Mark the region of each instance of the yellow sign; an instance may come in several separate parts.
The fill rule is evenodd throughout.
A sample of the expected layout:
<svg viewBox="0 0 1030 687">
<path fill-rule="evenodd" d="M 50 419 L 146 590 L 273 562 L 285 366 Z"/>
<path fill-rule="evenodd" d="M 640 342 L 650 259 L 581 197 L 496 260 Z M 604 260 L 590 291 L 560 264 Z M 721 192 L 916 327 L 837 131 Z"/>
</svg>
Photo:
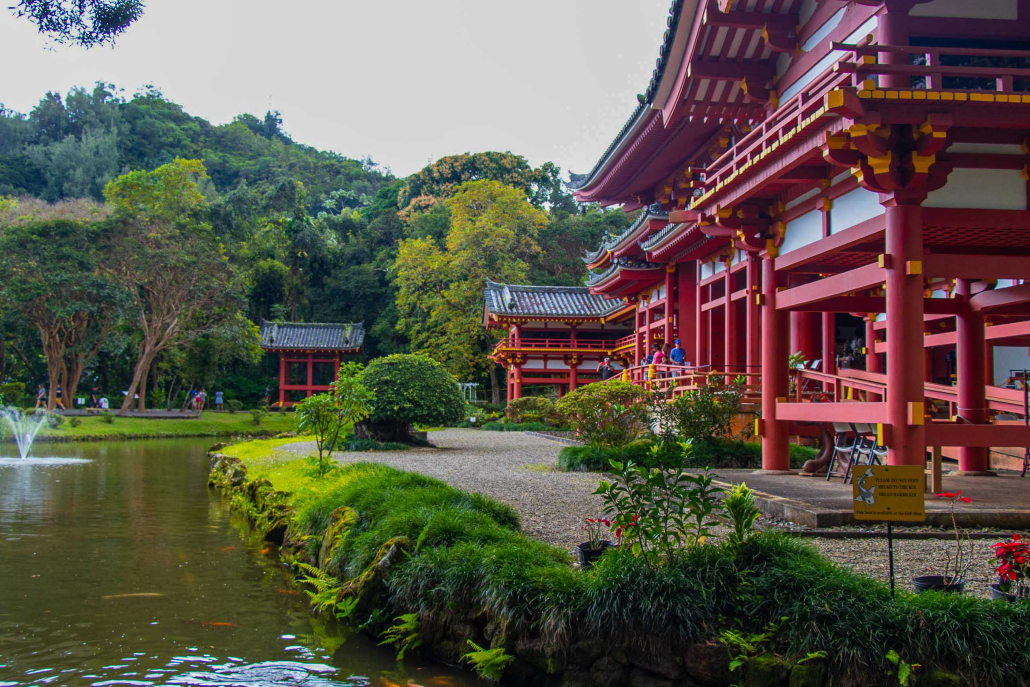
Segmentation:
<svg viewBox="0 0 1030 687">
<path fill-rule="evenodd" d="M 925 521 L 925 487 L 924 468 L 918 465 L 894 466 L 865 465 L 853 467 L 853 493 L 854 515 L 857 520 L 902 521 Z"/>
</svg>

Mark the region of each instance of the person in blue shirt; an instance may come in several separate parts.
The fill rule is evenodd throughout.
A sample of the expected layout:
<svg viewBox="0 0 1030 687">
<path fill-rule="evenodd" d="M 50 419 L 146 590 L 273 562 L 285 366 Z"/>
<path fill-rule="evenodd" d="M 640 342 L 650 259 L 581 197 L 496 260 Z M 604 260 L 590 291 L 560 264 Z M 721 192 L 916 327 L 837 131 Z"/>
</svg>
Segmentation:
<svg viewBox="0 0 1030 687">
<path fill-rule="evenodd" d="M 674 342 L 674 346 L 669 353 L 669 358 L 673 364 L 683 366 L 685 361 L 685 352 L 680 344 L 680 340 L 676 339 Z"/>
</svg>

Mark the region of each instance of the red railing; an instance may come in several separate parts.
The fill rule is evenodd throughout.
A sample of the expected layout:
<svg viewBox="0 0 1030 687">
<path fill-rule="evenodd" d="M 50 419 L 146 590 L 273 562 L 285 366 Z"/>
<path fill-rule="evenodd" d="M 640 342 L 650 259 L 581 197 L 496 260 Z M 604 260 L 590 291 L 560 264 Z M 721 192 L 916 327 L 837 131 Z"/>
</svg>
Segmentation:
<svg viewBox="0 0 1030 687">
<path fill-rule="evenodd" d="M 495 353 L 503 349 L 516 350 L 549 350 L 586 351 L 609 352 L 613 346 L 614 342 L 609 340 L 584 340 L 573 343 L 567 338 L 543 338 L 523 337 L 517 341 L 512 337 L 507 337 L 497 342 L 494 348 Z"/>
</svg>

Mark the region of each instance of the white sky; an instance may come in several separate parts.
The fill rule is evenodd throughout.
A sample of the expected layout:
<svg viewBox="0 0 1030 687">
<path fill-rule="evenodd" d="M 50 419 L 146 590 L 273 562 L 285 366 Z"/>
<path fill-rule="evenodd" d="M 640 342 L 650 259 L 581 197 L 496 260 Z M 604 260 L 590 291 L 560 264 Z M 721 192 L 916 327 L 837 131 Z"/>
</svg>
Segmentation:
<svg viewBox="0 0 1030 687">
<path fill-rule="evenodd" d="M 129 95 L 143 85 L 153 84 L 193 115 L 223 124 L 244 111 L 261 117 L 268 108 L 281 111 L 285 129 L 296 141 L 356 158 L 367 155 L 403 176 L 446 154 L 505 149 L 526 156 L 534 166 L 551 159 L 566 171 L 588 172 L 631 113 L 651 76 L 664 30 L 670 0 L 293 0 L 149 0 L 144 16 L 111 48 L 49 47 L 32 24 L 0 9 L 0 103 L 26 114 L 49 89 L 64 93 L 74 85 L 90 86 L 97 80 L 115 83 Z"/>
</svg>

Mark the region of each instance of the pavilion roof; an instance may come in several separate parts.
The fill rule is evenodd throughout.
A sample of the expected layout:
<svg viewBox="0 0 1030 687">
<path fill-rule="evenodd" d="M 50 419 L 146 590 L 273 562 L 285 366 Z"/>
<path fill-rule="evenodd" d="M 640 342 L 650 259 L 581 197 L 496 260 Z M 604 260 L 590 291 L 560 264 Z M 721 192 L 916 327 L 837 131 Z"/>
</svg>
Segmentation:
<svg viewBox="0 0 1030 687">
<path fill-rule="evenodd" d="M 267 350 L 298 350 L 343 351 L 358 350 L 362 347 L 365 333 L 362 323 L 319 323 L 273 322 L 262 320 L 260 329 L 261 339 L 261 347 Z"/>
<path fill-rule="evenodd" d="M 507 317 L 578 317 L 588 319 L 594 318 L 600 319 L 620 309 L 623 304 L 591 293 L 587 287 L 559 286 L 536 286 L 500 284 L 488 280 L 485 292 L 486 311 L 488 315 Z"/>
</svg>

